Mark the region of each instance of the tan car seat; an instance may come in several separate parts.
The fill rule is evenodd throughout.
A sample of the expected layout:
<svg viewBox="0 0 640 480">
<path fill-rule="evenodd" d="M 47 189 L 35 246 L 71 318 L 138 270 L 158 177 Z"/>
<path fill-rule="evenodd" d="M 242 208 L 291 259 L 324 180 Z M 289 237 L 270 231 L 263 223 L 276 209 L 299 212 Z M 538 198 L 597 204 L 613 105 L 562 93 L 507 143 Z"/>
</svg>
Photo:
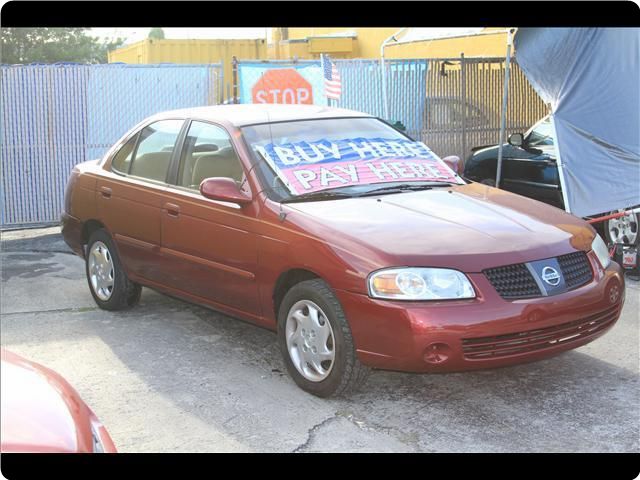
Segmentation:
<svg viewBox="0 0 640 480">
<path fill-rule="evenodd" d="M 195 162 L 192 179 L 192 185 L 198 187 L 204 178 L 217 177 L 233 178 L 236 182 L 241 182 L 243 177 L 244 172 L 239 160 L 232 148 L 225 148 L 215 153 L 198 158 Z"/>
<path fill-rule="evenodd" d="M 145 154 L 134 159 L 130 174 L 141 177 L 155 180 L 165 182 L 168 168 L 171 158 L 173 152 L 167 151 L 169 152 L 157 152 Z"/>
</svg>

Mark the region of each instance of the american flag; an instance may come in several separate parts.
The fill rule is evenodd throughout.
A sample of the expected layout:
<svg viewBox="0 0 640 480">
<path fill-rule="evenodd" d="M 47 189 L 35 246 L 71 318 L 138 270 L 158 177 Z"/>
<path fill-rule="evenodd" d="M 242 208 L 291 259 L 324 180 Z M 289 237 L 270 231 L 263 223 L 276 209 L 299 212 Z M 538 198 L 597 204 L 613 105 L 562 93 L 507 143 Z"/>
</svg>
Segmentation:
<svg viewBox="0 0 640 480">
<path fill-rule="evenodd" d="M 341 79 L 335 63 L 331 62 L 327 55 L 322 55 L 321 58 L 322 66 L 324 74 L 324 80 L 325 96 L 334 99 L 339 99 L 341 95 Z"/>
</svg>

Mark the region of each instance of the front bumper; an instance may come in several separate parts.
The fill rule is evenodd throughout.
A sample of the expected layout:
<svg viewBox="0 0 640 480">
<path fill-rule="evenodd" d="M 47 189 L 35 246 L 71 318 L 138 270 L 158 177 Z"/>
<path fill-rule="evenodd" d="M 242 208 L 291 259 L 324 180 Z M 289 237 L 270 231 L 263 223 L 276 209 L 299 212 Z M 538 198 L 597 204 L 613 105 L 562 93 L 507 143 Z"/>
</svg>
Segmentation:
<svg viewBox="0 0 640 480">
<path fill-rule="evenodd" d="M 382 369 L 419 372 L 461 371 L 497 367 L 539 360 L 586 344 L 601 336 L 613 326 L 619 317 L 624 302 L 625 286 L 621 269 L 614 261 L 604 272 L 590 253 L 594 276 L 588 284 L 563 294 L 532 299 L 508 301 L 499 296 L 483 274 L 468 274 L 470 279 L 480 294 L 476 299 L 434 302 L 404 302 L 373 299 L 365 295 L 340 290 L 336 291 L 350 324 L 359 359 L 366 365 Z"/>
</svg>

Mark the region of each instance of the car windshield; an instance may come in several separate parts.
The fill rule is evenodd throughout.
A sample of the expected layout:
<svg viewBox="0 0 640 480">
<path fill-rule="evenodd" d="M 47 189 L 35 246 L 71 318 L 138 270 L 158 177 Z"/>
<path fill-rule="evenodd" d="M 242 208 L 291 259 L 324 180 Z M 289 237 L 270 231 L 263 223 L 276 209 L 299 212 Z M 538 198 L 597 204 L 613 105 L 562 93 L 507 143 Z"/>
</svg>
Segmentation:
<svg viewBox="0 0 640 480">
<path fill-rule="evenodd" d="M 532 128 L 527 137 L 527 145 L 532 146 L 554 146 L 553 128 L 550 117 L 547 117 L 538 124 Z"/>
<path fill-rule="evenodd" d="M 264 189 L 269 197 L 276 200 L 341 198 L 365 195 L 376 190 L 382 193 L 395 193 L 401 191 L 465 183 L 440 158 L 421 142 L 416 142 L 379 119 L 369 118 L 336 118 L 272 123 L 247 126 L 242 128 L 243 135 L 254 156 L 254 166 L 264 184 Z"/>
</svg>

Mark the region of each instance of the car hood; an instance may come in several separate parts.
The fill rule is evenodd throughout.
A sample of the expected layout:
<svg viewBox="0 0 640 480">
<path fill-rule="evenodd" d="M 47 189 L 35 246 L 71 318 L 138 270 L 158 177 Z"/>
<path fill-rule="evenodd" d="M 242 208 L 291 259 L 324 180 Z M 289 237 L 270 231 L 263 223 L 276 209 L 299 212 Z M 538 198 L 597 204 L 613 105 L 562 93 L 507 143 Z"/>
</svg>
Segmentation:
<svg viewBox="0 0 640 480">
<path fill-rule="evenodd" d="M 72 387 L 55 372 L 3 349 L 1 363 L 1 452 L 88 452 L 92 450 L 90 423 L 90 411 Z"/>
<path fill-rule="evenodd" d="M 287 204 L 291 210 L 287 218 L 311 234 L 338 248 L 370 260 L 370 270 L 391 266 L 428 266 L 453 268 L 466 272 L 478 272 L 486 268 L 547 258 L 580 250 L 588 251 L 595 234 L 593 228 L 582 220 L 549 205 L 485 185 L 474 184 L 449 187 L 437 187 L 431 190 L 339 200 Z"/>
</svg>

